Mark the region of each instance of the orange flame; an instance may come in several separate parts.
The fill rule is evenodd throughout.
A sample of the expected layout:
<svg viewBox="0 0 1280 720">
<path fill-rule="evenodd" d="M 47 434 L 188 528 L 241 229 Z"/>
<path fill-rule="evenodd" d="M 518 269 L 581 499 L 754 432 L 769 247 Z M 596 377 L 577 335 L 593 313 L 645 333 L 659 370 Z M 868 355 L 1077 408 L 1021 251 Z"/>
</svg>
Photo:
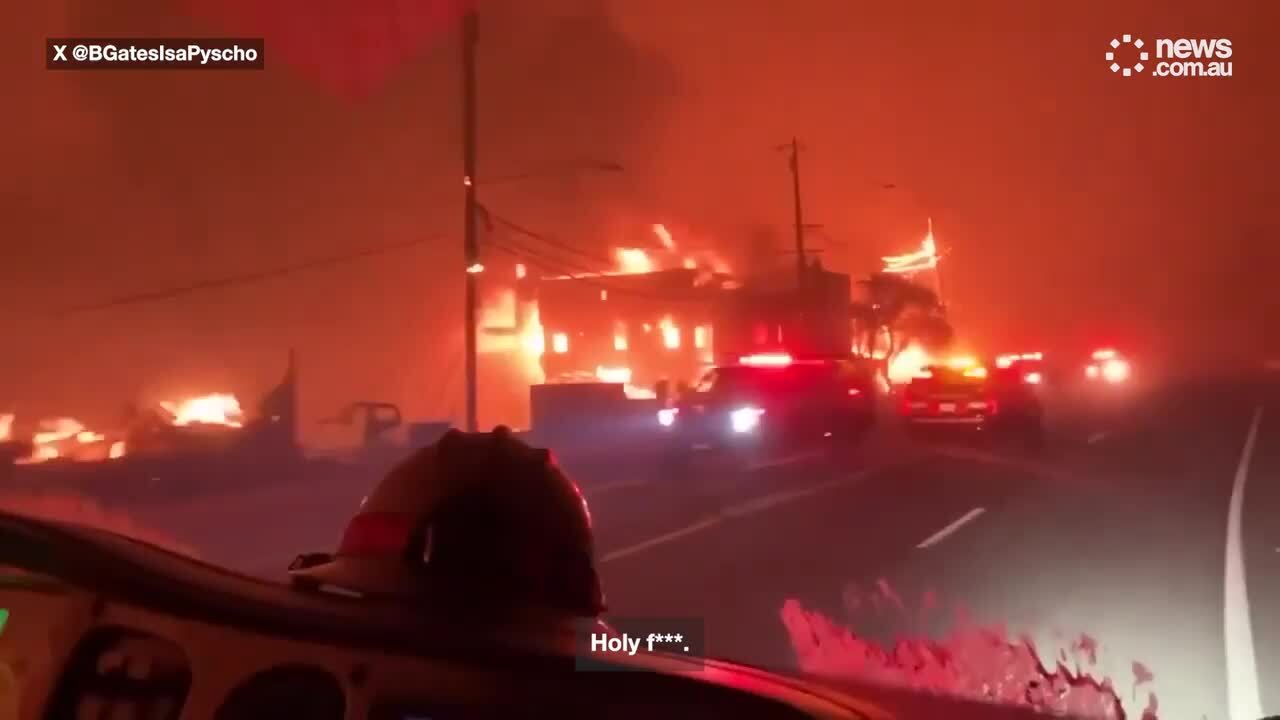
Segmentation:
<svg viewBox="0 0 1280 720">
<path fill-rule="evenodd" d="M 124 441 L 115 441 L 109 446 L 108 457 L 110 459 L 116 459 L 124 457 L 126 453 L 126 445 Z"/>
<path fill-rule="evenodd" d="M 40 421 L 41 430 L 33 434 L 32 442 L 37 445 L 48 445 L 75 437 L 85 429 L 83 425 L 72 418 L 60 417 Z"/>
<path fill-rule="evenodd" d="M 177 402 L 163 401 L 159 405 L 171 415 L 171 423 L 176 426 L 187 426 L 196 424 L 207 425 L 219 425 L 238 428 L 243 426 L 243 413 L 239 401 L 234 395 L 223 393 L 215 393 L 185 399 Z"/>
<path fill-rule="evenodd" d="M 40 420 L 31 438 L 32 450 L 28 457 L 17 459 L 17 464 L 36 464 L 60 458 L 66 458 L 74 460 L 101 459 L 101 452 L 95 453 L 94 448 L 80 449 L 80 446 L 95 446 L 105 441 L 105 435 L 88 430 L 79 420 L 68 417 L 54 417 Z M 0 416 L 0 424 L 11 425 L 13 420 L 11 416 Z M 5 426 L 4 437 L 8 438 L 10 430 Z"/>
<path fill-rule="evenodd" d="M 517 328 L 515 332 L 481 332 L 478 338 L 478 351 L 485 354 L 500 355 L 531 384 L 544 382 L 540 359 L 546 348 L 537 303 L 518 303 L 515 290 L 506 290 L 491 298 L 480 309 L 479 327 L 487 330 Z"/>
<path fill-rule="evenodd" d="M 658 268 L 645 250 L 638 248 L 616 248 L 615 257 L 620 272 L 627 274 L 639 274 L 652 272 Z"/>
<path fill-rule="evenodd" d="M 681 332 L 678 326 L 676 326 L 671 316 L 666 316 L 659 321 L 659 327 L 661 327 L 664 346 L 668 349 L 679 349 L 681 342 Z"/>
<path fill-rule="evenodd" d="M 537 305 L 531 305 L 525 317 L 521 339 L 521 347 L 524 353 L 532 359 L 534 364 L 538 368 L 535 374 L 540 377 L 542 373 L 537 361 L 545 351 L 544 331 L 540 321 L 539 311 Z"/>
<path fill-rule="evenodd" d="M 664 248 L 671 250 L 675 250 L 675 244 L 672 236 L 668 229 L 663 224 L 659 223 L 652 226 L 654 232 L 658 237 Z"/>
<path fill-rule="evenodd" d="M 908 254 L 882 257 L 884 263 L 883 272 L 890 273 L 912 273 L 937 267 L 939 257 L 932 230 L 931 219 L 929 219 L 929 228 L 919 250 Z"/>
<path fill-rule="evenodd" d="M 624 394 L 628 399 L 637 400 L 649 400 L 657 398 L 656 392 L 652 390 L 629 384 L 624 384 Z"/>
<path fill-rule="evenodd" d="M 0 442 L 4 442 L 11 439 L 11 431 L 13 422 L 15 418 L 13 414 L 6 413 L 4 414 L 0 414 Z"/>
<path fill-rule="evenodd" d="M 916 344 L 909 344 L 890 361 L 887 372 L 891 383 L 896 384 L 909 382 L 933 362 L 928 352 Z"/>
<path fill-rule="evenodd" d="M 630 368 L 625 366 L 617 367 L 598 366 L 596 369 L 596 377 L 602 382 L 607 383 L 626 384 L 630 383 L 632 376 L 632 372 Z"/>
</svg>

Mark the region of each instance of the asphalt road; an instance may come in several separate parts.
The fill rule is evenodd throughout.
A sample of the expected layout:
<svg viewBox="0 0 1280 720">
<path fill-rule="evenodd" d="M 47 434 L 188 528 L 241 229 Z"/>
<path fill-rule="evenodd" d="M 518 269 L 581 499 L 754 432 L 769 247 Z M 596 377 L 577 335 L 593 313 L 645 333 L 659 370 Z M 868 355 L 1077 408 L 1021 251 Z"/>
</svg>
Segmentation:
<svg viewBox="0 0 1280 720">
<path fill-rule="evenodd" d="M 778 458 L 778 465 L 739 472 L 708 470 L 688 478 L 664 476 L 637 462 L 567 463 L 581 480 L 592 508 L 605 587 L 614 616 L 703 618 L 709 654 L 768 667 L 796 668 L 796 655 L 780 614 L 790 599 L 865 637 L 887 641 L 905 635 L 946 636 L 961 609 L 974 624 L 1007 626 L 1010 635 L 1027 634 L 1045 657 L 1083 634 L 1099 644 L 1098 673 L 1110 677 L 1132 709 L 1146 705 L 1148 691 L 1158 696 L 1161 718 L 1247 718 L 1280 710 L 1280 524 L 1280 373 L 1244 381 L 1185 384 L 1133 399 L 1124 407 L 1056 409 L 1047 446 L 1038 450 L 1005 443 L 913 443 L 887 423 L 853 455 L 836 461 L 820 456 Z M 298 549 L 331 549 L 364 489 L 356 484 L 308 488 L 284 487 L 166 508 L 145 520 L 196 546 L 209 560 L 275 576 Z M 1134 689 L 1136 674 L 1155 676 Z"/>
<path fill-rule="evenodd" d="M 1274 521 L 1280 511 L 1280 385 L 1262 377 L 1253 382 L 1186 384 L 1107 411 L 1062 411 L 1046 448 L 1036 451 L 994 444 L 976 448 L 964 443 L 916 446 L 888 433 L 870 446 L 861 459 L 835 469 L 799 464 L 743 477 L 719 514 L 697 522 L 665 522 L 660 542 L 632 547 L 604 546 L 604 576 L 615 614 L 703 616 L 711 654 L 772 667 L 795 667 L 794 653 L 778 612 L 791 598 L 868 638 L 885 640 L 906 635 L 942 636 L 954 627 L 957 609 L 979 625 L 1005 625 L 1012 634 L 1027 633 L 1048 658 L 1084 633 L 1100 645 L 1098 673 L 1111 677 L 1132 710 L 1146 705 L 1148 691 L 1156 692 L 1161 717 L 1257 718 L 1280 710 L 1280 526 Z M 1155 678 L 1134 687 L 1147 672 Z"/>
</svg>

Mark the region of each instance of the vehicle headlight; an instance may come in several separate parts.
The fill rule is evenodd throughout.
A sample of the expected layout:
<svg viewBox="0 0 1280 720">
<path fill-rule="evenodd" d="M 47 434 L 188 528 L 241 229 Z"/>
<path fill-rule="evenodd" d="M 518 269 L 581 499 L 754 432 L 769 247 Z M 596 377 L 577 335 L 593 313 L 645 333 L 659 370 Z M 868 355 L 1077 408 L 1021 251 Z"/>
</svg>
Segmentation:
<svg viewBox="0 0 1280 720">
<path fill-rule="evenodd" d="M 1111 383 L 1118 383 L 1126 381 L 1130 374 L 1130 366 L 1126 361 L 1118 359 L 1109 359 L 1103 366 L 1101 371 L 1104 379 Z"/>
<path fill-rule="evenodd" d="M 733 431 L 737 433 L 747 433 L 752 431 L 757 428 L 760 422 L 760 418 L 764 413 L 764 409 L 753 407 L 743 407 L 733 410 L 730 414 L 730 423 Z"/>
<path fill-rule="evenodd" d="M 658 410 L 657 417 L 659 424 L 665 427 L 669 427 L 673 425 L 676 419 L 678 412 L 678 408 L 665 408 Z"/>
</svg>

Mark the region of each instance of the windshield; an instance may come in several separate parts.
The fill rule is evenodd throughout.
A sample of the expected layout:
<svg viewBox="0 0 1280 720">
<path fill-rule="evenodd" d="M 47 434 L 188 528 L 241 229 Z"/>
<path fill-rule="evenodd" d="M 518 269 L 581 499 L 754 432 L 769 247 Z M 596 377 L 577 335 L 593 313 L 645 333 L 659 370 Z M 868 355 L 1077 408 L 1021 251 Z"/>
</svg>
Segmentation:
<svg viewBox="0 0 1280 720">
<path fill-rule="evenodd" d="M 768 668 L 845 677 L 1056 709 L 1049 690 L 1108 682 L 1128 716 L 1257 718 L 1280 709 L 1280 545 L 1280 311 L 1275 170 L 1280 164 L 1276 2 L 1170 0 L 1117 9 L 1110 3 L 713 0 L 694 2 L 465 0 L 317 3 L 298 19 L 294 3 L 28 1 L 9 24 L 0 297 L 0 508 L 96 525 L 279 582 L 299 553 L 334 553 L 379 479 L 413 450 L 434 444 L 448 431 L 510 427 L 520 441 L 549 449 L 588 501 L 599 578 L 615 619 L 676 617 L 704 623 L 709 655 Z"/>
</svg>

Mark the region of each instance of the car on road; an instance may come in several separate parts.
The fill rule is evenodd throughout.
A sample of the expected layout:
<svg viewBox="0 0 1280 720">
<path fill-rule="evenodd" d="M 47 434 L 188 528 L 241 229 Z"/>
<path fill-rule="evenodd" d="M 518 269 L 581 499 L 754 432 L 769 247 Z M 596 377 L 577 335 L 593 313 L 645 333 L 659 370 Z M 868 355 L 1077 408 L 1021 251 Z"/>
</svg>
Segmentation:
<svg viewBox="0 0 1280 720">
<path fill-rule="evenodd" d="M 1015 431 L 1037 441 L 1042 437 L 1044 406 L 1041 394 L 1045 376 L 1041 358 L 1020 359 L 1009 362 L 998 360 L 993 367 L 968 359 L 930 365 L 913 378 L 902 393 L 900 411 L 909 430 L 918 435 L 950 430 L 995 431 Z"/>
<path fill-rule="evenodd" d="M 1115 386 L 1124 384 L 1130 381 L 1132 374 L 1132 366 L 1131 361 L 1117 350 L 1110 348 L 1104 348 L 1093 352 L 1089 362 L 1085 365 L 1084 374 L 1086 380 L 1093 384 L 1110 385 Z"/>
<path fill-rule="evenodd" d="M 667 431 L 669 458 L 679 463 L 705 451 L 727 451 L 749 457 L 817 448 L 848 449 L 874 425 L 876 394 L 874 370 L 857 359 L 841 357 L 794 357 L 784 351 L 743 356 L 735 363 L 713 367 L 672 406 L 658 410 L 658 421 Z"/>
</svg>

